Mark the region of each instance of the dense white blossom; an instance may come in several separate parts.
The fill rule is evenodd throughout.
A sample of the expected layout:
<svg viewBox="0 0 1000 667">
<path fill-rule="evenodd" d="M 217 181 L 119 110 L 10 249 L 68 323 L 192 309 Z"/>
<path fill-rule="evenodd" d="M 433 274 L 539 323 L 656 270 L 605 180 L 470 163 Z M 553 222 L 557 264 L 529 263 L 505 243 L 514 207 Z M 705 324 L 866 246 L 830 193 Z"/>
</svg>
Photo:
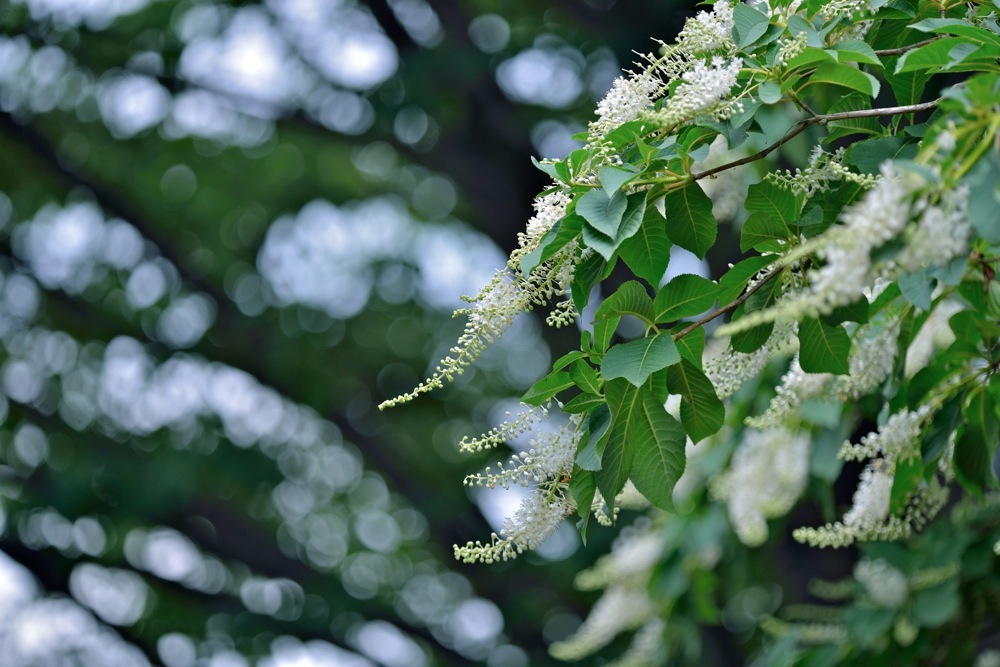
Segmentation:
<svg viewBox="0 0 1000 667">
<path fill-rule="evenodd" d="M 696 60 L 693 65 L 681 75 L 682 82 L 677 87 L 660 110 L 649 114 L 660 124 L 667 127 L 678 125 L 702 116 L 727 117 L 732 103 L 726 99 L 735 85 L 742 65 L 742 59 L 737 58 L 727 61 L 718 56 L 714 56 L 709 64 Z"/>
<path fill-rule="evenodd" d="M 776 388 L 776 394 L 772 399 L 767 410 L 759 417 L 748 417 L 746 421 L 747 425 L 757 429 L 777 428 L 795 421 L 796 416 L 801 405 L 805 400 L 820 395 L 832 376 L 827 373 L 808 373 L 802 370 L 797 354 L 793 359 L 788 370 L 783 376 L 780 383 Z"/>
<path fill-rule="evenodd" d="M 561 493 L 553 493 L 547 488 L 541 487 L 529 496 L 523 499 L 519 508 L 514 515 L 506 519 L 500 535 L 493 533 L 489 543 L 475 542 L 470 541 L 465 546 L 454 545 L 455 558 L 467 563 L 481 562 L 489 564 L 513 559 L 525 551 L 535 549 L 553 534 L 571 509 Z"/>
<path fill-rule="evenodd" d="M 871 175 L 855 173 L 843 165 L 845 149 L 841 148 L 834 153 L 827 153 L 818 145 L 812 152 L 807 168 L 796 169 L 794 173 L 787 170 L 783 172 L 771 172 L 766 175 L 767 180 L 790 189 L 795 195 L 803 195 L 806 201 L 818 193 L 828 192 L 830 184 L 836 182 L 851 182 L 867 189 L 875 186 L 877 178 Z"/>
<path fill-rule="evenodd" d="M 956 337 L 949 324 L 949 319 L 963 308 L 961 304 L 957 299 L 945 299 L 938 302 L 907 348 L 904 369 L 905 376 L 909 378 L 930 363 L 936 350 L 945 348 L 953 343 Z"/>
<path fill-rule="evenodd" d="M 747 380 L 757 376 L 773 358 L 797 352 L 798 340 L 795 334 L 796 328 L 793 323 L 781 323 L 776 326 L 763 346 L 754 352 L 744 353 L 729 349 L 708 357 L 704 362 L 704 373 L 711 381 L 719 398 L 723 400 L 738 391 Z"/>
<path fill-rule="evenodd" d="M 702 11 L 686 22 L 677 39 L 680 49 L 688 54 L 695 55 L 720 49 L 732 45 L 732 32 L 734 25 L 734 6 L 725 0 L 721 0 L 714 4 L 711 12 Z"/>
<path fill-rule="evenodd" d="M 599 118 L 592 127 L 593 131 L 602 135 L 614 128 L 638 118 L 641 112 L 651 105 L 664 85 L 652 70 L 625 77 L 616 78 L 611 88 L 597 106 L 596 111 Z"/>
<path fill-rule="evenodd" d="M 924 425 L 931 414 L 931 407 L 924 405 L 914 411 L 904 409 L 894 414 L 876 431 L 868 434 L 856 445 L 846 441 L 839 455 L 846 460 L 859 460 L 881 457 L 889 469 L 893 469 L 898 458 L 919 454 L 919 442 L 918 437 Z"/>
<path fill-rule="evenodd" d="M 869 598 L 879 606 L 890 608 L 899 608 L 905 603 L 908 593 L 908 582 L 905 574 L 891 565 L 883 559 L 876 560 L 862 560 L 854 567 L 854 577 L 863 587 Z"/>
<path fill-rule="evenodd" d="M 573 415 L 561 429 L 542 432 L 530 441 L 530 447 L 527 451 L 514 454 L 507 463 L 498 462 L 496 472 L 488 466 L 483 473 L 468 475 L 465 480 L 465 485 L 509 488 L 512 483 L 527 487 L 533 483 L 537 484 L 562 475 L 571 471 L 577 446 L 582 434 L 580 427 L 582 415 Z"/>
<path fill-rule="evenodd" d="M 576 660 L 591 654 L 610 643 L 619 634 L 642 626 L 654 616 L 654 610 L 648 595 L 644 589 L 614 585 L 608 588 L 594 605 L 583 624 L 569 637 L 550 646 L 550 654 L 557 659 L 567 661 Z"/>
<path fill-rule="evenodd" d="M 954 258 L 964 255 L 968 252 L 972 229 L 968 219 L 968 209 L 969 187 L 961 186 L 953 190 L 943 192 L 939 203 L 933 206 L 920 199 L 916 205 L 920 213 L 917 223 L 906 240 L 906 245 L 896 262 L 905 270 L 914 271 L 930 266 L 943 264 Z"/>
<path fill-rule="evenodd" d="M 548 231 L 566 215 L 566 208 L 570 201 L 570 197 L 563 190 L 555 190 L 547 194 L 541 195 L 535 199 L 533 204 L 535 212 L 534 216 L 527 223 L 525 232 L 519 232 L 518 237 L 520 247 L 528 252 L 534 250 Z"/>
<path fill-rule="evenodd" d="M 792 508 L 804 489 L 808 477 L 810 440 L 808 433 L 780 428 L 764 431 L 746 429 L 741 443 L 733 456 L 729 471 L 713 483 L 713 494 L 726 500 L 731 523 L 739 539 L 748 546 L 758 546 L 766 541 L 768 534 L 767 519 L 783 516 Z"/>
<path fill-rule="evenodd" d="M 867 466 L 861 474 L 859 485 L 853 497 L 851 508 L 844 517 L 843 521 L 846 526 L 862 530 L 867 530 L 882 522 L 889 515 L 889 504 L 893 480 L 893 476 L 886 471 L 887 465 L 883 460 L 879 459 Z"/>
</svg>

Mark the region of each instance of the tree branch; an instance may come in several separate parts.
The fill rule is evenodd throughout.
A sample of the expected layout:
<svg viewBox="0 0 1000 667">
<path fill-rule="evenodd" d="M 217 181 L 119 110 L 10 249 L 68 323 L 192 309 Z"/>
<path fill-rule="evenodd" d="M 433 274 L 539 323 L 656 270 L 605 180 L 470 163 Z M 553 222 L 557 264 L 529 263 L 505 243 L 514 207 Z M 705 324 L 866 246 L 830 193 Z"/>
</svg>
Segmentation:
<svg viewBox="0 0 1000 667">
<path fill-rule="evenodd" d="M 889 49 L 875 50 L 875 54 L 880 57 L 887 56 L 895 56 L 902 55 L 910 51 L 938 40 L 942 38 L 939 36 L 931 38 L 908 45 Z"/>
<path fill-rule="evenodd" d="M 688 326 L 675 335 L 672 339 L 676 342 L 700 327 L 727 312 L 734 310 L 742 304 L 764 285 L 776 277 L 781 272 L 782 266 L 773 270 L 743 294 L 736 299 L 699 319 Z"/>
<path fill-rule="evenodd" d="M 899 115 L 929 110 L 938 107 L 939 99 L 929 102 L 909 105 L 843 112 L 816 115 L 799 121 L 794 127 L 779 140 L 773 144 L 752 155 L 738 159 L 703 172 L 691 174 L 692 181 L 697 181 L 735 167 L 751 163 L 766 156 L 808 128 L 813 125 L 826 125 L 828 122 L 853 119 Z"/>
</svg>

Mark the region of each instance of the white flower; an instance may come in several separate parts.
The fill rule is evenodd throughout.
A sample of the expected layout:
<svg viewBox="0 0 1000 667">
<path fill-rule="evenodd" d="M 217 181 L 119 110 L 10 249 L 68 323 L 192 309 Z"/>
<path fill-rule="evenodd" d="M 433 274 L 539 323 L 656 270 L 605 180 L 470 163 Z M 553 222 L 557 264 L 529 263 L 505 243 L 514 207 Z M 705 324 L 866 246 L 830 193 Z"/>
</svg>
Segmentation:
<svg viewBox="0 0 1000 667">
<path fill-rule="evenodd" d="M 512 484 L 519 484 L 526 487 L 533 483 L 542 483 L 570 472 L 572 468 L 577 445 L 583 433 L 579 428 L 583 415 L 572 415 L 567 423 L 557 430 L 543 432 L 530 441 L 530 450 L 513 455 L 507 464 L 498 463 L 498 471 L 494 473 L 488 466 L 483 473 L 466 476 L 465 484 L 469 486 L 485 486 L 492 488 L 499 486 L 506 489 Z"/>
<path fill-rule="evenodd" d="M 797 354 L 791 363 L 789 370 L 782 378 L 781 383 L 776 389 L 776 394 L 772 399 L 766 412 L 758 417 L 748 417 L 745 421 L 747 425 L 759 429 L 765 429 L 783 426 L 793 421 L 802 403 L 807 399 L 820 395 L 831 376 L 827 373 L 808 373 L 802 370 Z"/>
<path fill-rule="evenodd" d="M 893 477 L 886 472 L 886 464 L 881 460 L 877 460 L 865 468 L 860 477 L 860 483 L 853 497 L 853 503 L 851 508 L 845 516 L 843 522 L 845 526 L 860 530 L 868 530 L 883 522 L 889 514 L 889 506 Z"/>
<path fill-rule="evenodd" d="M 919 451 L 918 437 L 931 411 L 930 406 L 924 405 L 914 411 L 904 409 L 892 415 L 877 431 L 868 433 L 857 446 L 847 441 L 840 452 L 841 457 L 847 460 L 862 460 L 881 456 L 890 469 L 894 471 L 895 463 L 900 456 L 906 457 Z"/>
<path fill-rule="evenodd" d="M 739 539 L 748 546 L 760 546 L 768 537 L 767 519 L 783 516 L 792 508 L 804 489 L 808 477 L 810 438 L 806 432 L 794 432 L 782 427 L 763 431 L 747 429 L 742 442 L 733 457 L 729 471 L 714 484 L 713 491 L 717 496 L 726 498 L 731 523 Z"/>
<path fill-rule="evenodd" d="M 908 592 L 908 582 L 905 575 L 882 559 L 860 561 L 854 568 L 855 579 L 864 587 L 865 591 L 871 600 L 882 607 L 893 608 L 899 608 L 905 603 Z"/>
<path fill-rule="evenodd" d="M 570 201 L 570 197 L 563 190 L 556 190 L 548 194 L 537 197 L 534 202 L 535 215 L 528 221 L 525 232 L 518 234 L 519 246 L 529 252 L 537 247 L 539 243 L 552 226 L 566 216 L 566 208 Z"/>
<path fill-rule="evenodd" d="M 576 660 L 591 654 L 610 643 L 618 634 L 644 625 L 653 616 L 654 611 L 646 590 L 626 588 L 621 586 L 610 586 L 594 605 L 585 621 L 573 635 L 566 639 L 552 644 L 550 654 L 557 659 L 565 661 Z"/>
<path fill-rule="evenodd" d="M 734 16 L 733 5 L 725 0 L 720 0 L 714 4 L 711 14 L 702 10 L 694 17 L 688 20 L 678 36 L 678 46 L 688 54 L 695 55 L 715 50 L 732 45 L 731 33 L 734 25 Z"/>
<path fill-rule="evenodd" d="M 595 124 L 595 130 L 601 135 L 618 126 L 638 118 L 641 112 L 651 105 L 664 83 L 651 72 L 645 71 L 628 77 L 617 77 L 611 88 L 595 109 L 599 119 Z"/>
<path fill-rule="evenodd" d="M 727 62 L 719 56 L 714 56 L 709 66 L 700 61 L 695 61 L 692 67 L 681 75 L 682 82 L 675 90 L 661 110 L 653 114 L 657 121 L 664 126 L 677 125 L 703 115 L 719 117 L 727 117 L 730 106 L 725 100 L 736 83 L 742 64 L 742 59 L 736 58 Z"/>
<path fill-rule="evenodd" d="M 571 509 L 560 492 L 551 493 L 549 488 L 539 487 L 532 495 L 522 500 L 520 507 L 513 516 L 506 519 L 500 535 L 493 533 L 488 544 L 470 541 L 464 546 L 454 545 L 454 552 L 456 559 L 469 563 L 482 562 L 488 564 L 510 560 L 527 550 L 535 549 L 553 534 Z"/>
<path fill-rule="evenodd" d="M 943 192 L 941 201 L 938 205 L 926 206 L 921 213 L 917 224 L 907 239 L 906 247 L 897 261 L 906 271 L 914 271 L 932 265 L 941 265 L 952 259 L 967 254 L 972 231 L 967 212 L 969 189 L 966 185 L 951 191 Z"/>
</svg>

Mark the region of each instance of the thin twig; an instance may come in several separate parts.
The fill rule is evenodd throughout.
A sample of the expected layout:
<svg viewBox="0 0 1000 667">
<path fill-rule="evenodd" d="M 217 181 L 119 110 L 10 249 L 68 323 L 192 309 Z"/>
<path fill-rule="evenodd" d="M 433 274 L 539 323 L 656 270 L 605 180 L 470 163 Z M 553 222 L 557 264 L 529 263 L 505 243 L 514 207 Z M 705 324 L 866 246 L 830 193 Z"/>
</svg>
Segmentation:
<svg viewBox="0 0 1000 667">
<path fill-rule="evenodd" d="M 937 107 L 941 99 L 918 104 L 825 114 L 817 115 L 798 121 L 794 127 L 778 141 L 754 154 L 696 174 L 691 174 L 692 181 L 696 181 L 735 167 L 751 163 L 766 156 L 799 134 L 812 125 L 824 125 L 832 121 L 906 114 L 929 110 Z"/>
<path fill-rule="evenodd" d="M 902 55 L 912 50 L 941 39 L 941 36 L 937 36 L 925 40 L 908 45 L 900 47 L 888 49 L 876 50 L 874 52 L 878 57 L 889 56 L 895 56 Z"/>
<path fill-rule="evenodd" d="M 783 267 L 774 270 L 761 279 L 751 288 L 736 299 L 699 319 L 688 326 L 676 334 L 673 338 L 675 342 L 681 339 L 693 331 L 723 314 L 737 308 L 753 295 L 759 289 L 778 275 L 782 270 Z"/>
</svg>

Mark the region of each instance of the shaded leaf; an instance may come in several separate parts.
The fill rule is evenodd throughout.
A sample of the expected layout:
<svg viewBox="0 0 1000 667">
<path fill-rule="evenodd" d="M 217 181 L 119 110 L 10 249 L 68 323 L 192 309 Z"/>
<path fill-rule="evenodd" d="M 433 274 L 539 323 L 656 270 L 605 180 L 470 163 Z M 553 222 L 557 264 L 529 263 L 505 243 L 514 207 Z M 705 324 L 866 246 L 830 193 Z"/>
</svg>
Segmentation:
<svg viewBox="0 0 1000 667">
<path fill-rule="evenodd" d="M 696 183 L 689 183 L 683 187 L 670 191 L 664 198 L 667 224 L 667 235 L 673 243 L 692 252 L 700 258 L 704 258 L 706 252 L 715 242 L 717 235 L 717 223 L 712 212 L 712 202 Z"/>
<path fill-rule="evenodd" d="M 725 407 L 717 395 L 714 386 L 699 368 L 686 359 L 682 359 L 679 364 L 671 366 L 667 372 L 667 385 L 671 394 L 681 395 L 680 417 L 688 436 L 696 443 L 718 431 L 725 421 Z"/>
<path fill-rule="evenodd" d="M 634 421 L 629 441 L 635 452 L 630 478 L 638 491 L 644 495 L 654 506 L 667 510 L 673 510 L 672 494 L 677 481 L 684 472 L 686 460 L 685 455 L 686 434 L 680 424 L 667 413 L 663 404 L 647 393 L 641 402 L 639 418 Z"/>
<path fill-rule="evenodd" d="M 637 387 L 642 385 L 652 373 L 677 363 L 681 360 L 680 356 L 670 334 L 664 333 L 613 346 L 605 355 L 601 367 L 604 377 L 609 381 L 616 378 L 624 378 Z"/>
<path fill-rule="evenodd" d="M 800 343 L 799 359 L 802 370 L 811 373 L 822 373 L 847 374 L 849 370 L 848 359 L 851 347 L 850 337 L 845 329 L 839 325 L 832 326 L 813 318 L 807 318 L 800 321 L 798 338 Z"/>
</svg>

